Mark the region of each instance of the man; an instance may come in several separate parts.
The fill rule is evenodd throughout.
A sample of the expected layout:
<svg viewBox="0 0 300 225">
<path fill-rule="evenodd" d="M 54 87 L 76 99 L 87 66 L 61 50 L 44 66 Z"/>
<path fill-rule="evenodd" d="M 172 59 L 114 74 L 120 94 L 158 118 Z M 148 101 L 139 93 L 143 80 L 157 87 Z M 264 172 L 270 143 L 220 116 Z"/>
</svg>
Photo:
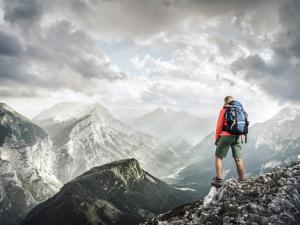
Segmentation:
<svg viewBox="0 0 300 225">
<path fill-rule="evenodd" d="M 238 178 L 239 182 L 244 180 L 244 169 L 243 162 L 241 158 L 242 146 L 239 135 L 234 134 L 231 132 L 225 130 L 224 127 L 226 127 L 227 123 L 225 116 L 226 111 L 227 107 L 229 107 L 231 102 L 234 101 L 232 96 L 227 96 L 224 100 L 224 105 L 219 114 L 216 130 L 215 141 L 216 148 L 215 155 L 215 162 L 216 176 L 211 184 L 217 187 L 221 187 L 222 183 L 222 159 L 226 157 L 226 156 L 230 146 L 232 150 L 232 155 L 235 161 L 239 179 Z"/>
</svg>

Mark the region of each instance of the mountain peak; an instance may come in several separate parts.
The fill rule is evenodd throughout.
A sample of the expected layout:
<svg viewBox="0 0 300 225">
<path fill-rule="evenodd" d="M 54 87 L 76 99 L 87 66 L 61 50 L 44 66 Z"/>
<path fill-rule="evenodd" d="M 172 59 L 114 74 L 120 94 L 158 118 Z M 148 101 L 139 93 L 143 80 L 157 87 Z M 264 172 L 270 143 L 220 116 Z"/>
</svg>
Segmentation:
<svg viewBox="0 0 300 225">
<path fill-rule="evenodd" d="M 163 107 L 159 107 L 157 108 L 151 112 L 150 112 L 145 115 L 149 114 L 153 114 L 151 113 L 158 114 L 165 113 L 166 112 L 165 109 L 161 108 Z"/>
<path fill-rule="evenodd" d="M 49 121 L 60 122 L 72 119 L 78 119 L 87 114 L 90 113 L 95 110 L 99 112 L 100 111 L 107 113 L 108 111 L 106 108 L 97 103 L 93 103 L 77 102 L 61 102 L 56 104 L 50 108 L 44 110 L 35 117 L 34 120 L 40 122 L 45 121 Z"/>
<path fill-rule="evenodd" d="M 88 176 L 92 174 L 96 174 L 105 172 L 110 171 L 112 172 L 119 177 L 120 177 L 125 181 L 127 182 L 133 180 L 138 180 L 144 175 L 145 171 L 141 168 L 139 163 L 137 159 L 132 158 L 128 158 L 130 159 L 125 159 L 116 161 L 97 167 L 95 167 L 91 169 L 87 172 L 78 177 L 79 179 L 83 177 Z"/>
<path fill-rule="evenodd" d="M 0 108 L 10 108 L 6 103 L 0 102 Z"/>
<path fill-rule="evenodd" d="M 297 120 L 296 118 L 300 116 L 300 106 L 295 105 L 292 105 L 285 107 L 280 110 L 275 116 L 268 120 L 268 122 L 275 122 L 279 124 L 283 123 L 287 121 L 292 121 Z"/>
<path fill-rule="evenodd" d="M 141 168 L 140 167 L 138 160 L 134 158 L 127 158 L 129 159 L 124 159 L 116 161 L 106 164 L 102 166 L 97 167 L 95 168 L 102 169 L 109 169 L 117 167 L 129 167 L 133 166 Z"/>
<path fill-rule="evenodd" d="M 3 145 L 6 139 L 10 139 L 14 141 L 20 143 L 15 146 L 23 146 L 25 143 L 31 146 L 35 144 L 38 138 L 44 138 L 48 136 L 45 130 L 35 124 L 27 118 L 15 111 L 5 103 L 0 103 L 0 116 L 1 124 L 0 147 Z"/>
<path fill-rule="evenodd" d="M 280 110 L 278 114 L 280 115 L 284 114 L 288 114 L 285 116 L 292 116 L 292 117 L 300 114 L 300 106 L 296 105 L 292 105 L 287 107 L 286 107 Z"/>
<path fill-rule="evenodd" d="M 113 118 L 113 117 L 109 111 L 108 109 L 97 103 L 97 104 L 92 105 L 95 106 L 91 109 L 90 114 L 92 114 L 102 117 L 109 118 Z"/>
<path fill-rule="evenodd" d="M 0 113 L 1 111 L 0 117 L 1 115 L 1 114 L 5 113 L 10 113 L 11 115 L 13 114 L 15 116 L 27 121 L 29 121 L 29 119 L 22 115 L 17 112 L 8 105 L 5 103 L 0 102 Z"/>
</svg>

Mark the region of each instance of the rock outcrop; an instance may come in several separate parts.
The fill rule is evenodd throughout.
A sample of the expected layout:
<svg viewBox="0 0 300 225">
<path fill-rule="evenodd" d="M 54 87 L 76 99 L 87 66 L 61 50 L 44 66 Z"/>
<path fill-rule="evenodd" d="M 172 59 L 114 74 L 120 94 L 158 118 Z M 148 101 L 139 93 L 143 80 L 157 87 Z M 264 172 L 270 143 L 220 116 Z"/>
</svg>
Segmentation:
<svg viewBox="0 0 300 225">
<path fill-rule="evenodd" d="M 151 221 L 144 223 L 144 225 L 165 225 L 169 224 L 174 225 L 180 225 L 184 224 L 189 225 L 212 224 L 210 225 L 225 224 L 260 224 L 264 225 L 273 224 L 284 224 L 295 225 L 300 223 L 300 162 L 284 167 L 273 172 L 258 176 L 243 182 L 239 182 L 233 179 L 227 181 L 222 188 L 218 189 L 212 201 L 208 206 L 203 206 L 203 200 L 181 206 L 173 210 L 159 216 Z"/>
</svg>

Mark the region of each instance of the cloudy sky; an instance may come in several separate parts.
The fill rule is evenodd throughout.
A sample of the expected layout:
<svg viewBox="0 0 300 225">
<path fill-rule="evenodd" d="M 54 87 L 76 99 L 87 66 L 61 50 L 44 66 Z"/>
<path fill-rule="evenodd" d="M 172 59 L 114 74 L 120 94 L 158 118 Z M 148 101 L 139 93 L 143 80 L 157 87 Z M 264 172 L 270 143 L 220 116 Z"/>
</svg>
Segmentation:
<svg viewBox="0 0 300 225">
<path fill-rule="evenodd" d="M 226 95 L 231 95 L 242 101 L 254 122 L 265 120 L 277 112 L 279 108 L 289 104 L 299 104 L 300 96 L 300 1 L 294 0 L 131 0 L 0 0 L 0 101 L 7 103 L 22 113 L 31 118 L 41 110 L 61 101 L 73 101 L 98 102 L 109 108 L 117 116 L 138 115 L 158 107 L 171 108 L 177 110 L 184 110 L 198 116 L 209 117 L 216 114 Z"/>
</svg>

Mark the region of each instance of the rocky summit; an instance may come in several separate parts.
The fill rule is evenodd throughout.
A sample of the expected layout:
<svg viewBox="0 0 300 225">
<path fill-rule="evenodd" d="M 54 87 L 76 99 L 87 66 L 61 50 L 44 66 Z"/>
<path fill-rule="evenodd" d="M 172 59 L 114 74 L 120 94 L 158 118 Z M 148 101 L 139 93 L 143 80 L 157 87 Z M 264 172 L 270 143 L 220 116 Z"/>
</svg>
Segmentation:
<svg viewBox="0 0 300 225">
<path fill-rule="evenodd" d="M 142 169 L 136 159 L 125 159 L 94 168 L 74 179 L 62 187 L 62 188 L 55 196 L 40 204 L 32 210 L 21 224 L 26 225 L 81 225 L 85 224 L 94 225 L 98 224 L 105 225 L 131 225 L 138 224 L 163 212 L 191 200 L 193 193 L 188 191 L 182 191 L 174 188 L 154 177 Z"/>
<path fill-rule="evenodd" d="M 210 225 L 225 224 L 260 224 L 264 225 L 271 224 L 285 224 L 293 225 L 300 224 L 300 162 L 279 169 L 276 171 L 257 176 L 242 182 L 238 182 L 233 179 L 226 181 L 223 187 L 218 189 L 210 204 L 204 206 L 203 201 L 198 201 L 178 207 L 147 222 L 143 225 L 165 225 L 169 224 L 174 225 L 180 225 L 184 224 L 189 225 L 212 224 Z"/>
</svg>

